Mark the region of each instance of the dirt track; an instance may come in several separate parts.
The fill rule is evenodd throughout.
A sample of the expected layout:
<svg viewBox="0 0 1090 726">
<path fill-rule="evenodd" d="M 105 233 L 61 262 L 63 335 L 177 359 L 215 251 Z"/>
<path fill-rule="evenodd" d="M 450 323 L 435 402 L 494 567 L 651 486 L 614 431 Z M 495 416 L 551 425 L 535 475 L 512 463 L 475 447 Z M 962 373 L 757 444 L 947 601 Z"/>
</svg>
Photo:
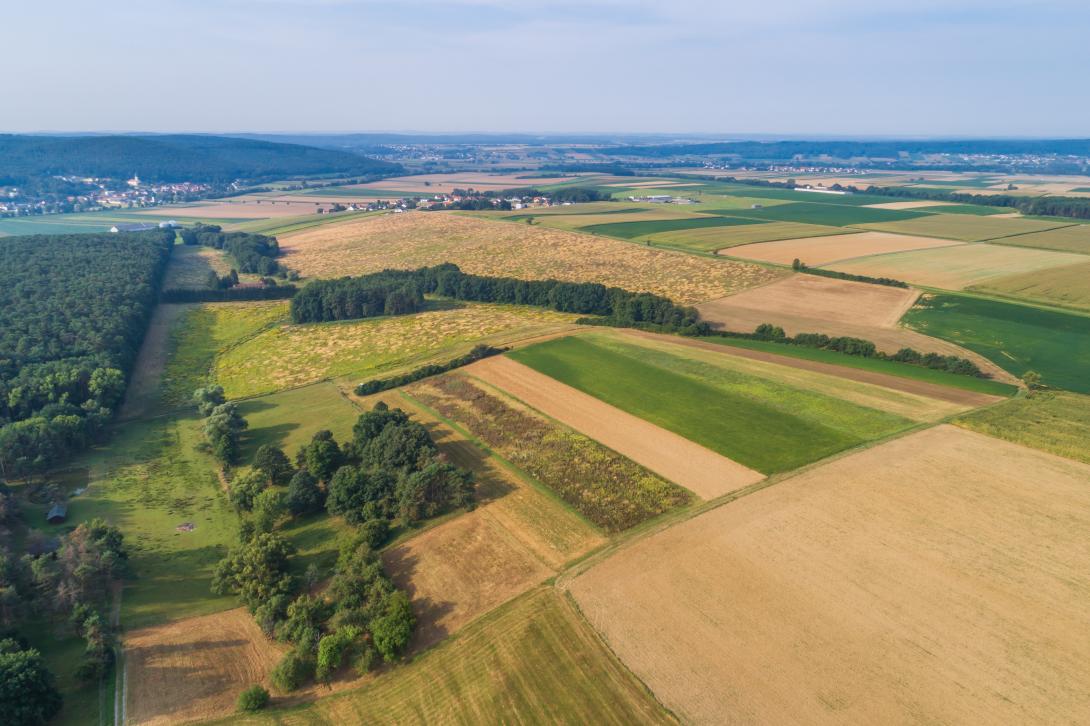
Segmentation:
<svg viewBox="0 0 1090 726">
<path fill-rule="evenodd" d="M 681 720 L 697 723 L 882 723 L 1084 723 L 1090 720 L 1090 610 L 1086 606 L 1090 583 L 1090 466 L 945 425 L 851 455 L 760 491 L 640 541 L 597 564 L 569 584 L 581 608 L 619 656 Z"/>
<path fill-rule="evenodd" d="M 729 355 L 817 372 L 915 394 L 970 407 L 977 407 L 1000 401 L 1000 397 L 886 374 L 829 364 L 754 350 L 735 347 L 675 336 L 670 336 L 634 330 L 624 330 L 624 334 L 687 346 Z"/>
<path fill-rule="evenodd" d="M 667 479 L 692 491 L 704 499 L 710 499 L 762 480 L 763 475 L 673 433 L 625 412 L 505 357 L 500 356 L 473 363 L 465 371 L 506 392 L 530 406 L 597 441 Z"/>
</svg>

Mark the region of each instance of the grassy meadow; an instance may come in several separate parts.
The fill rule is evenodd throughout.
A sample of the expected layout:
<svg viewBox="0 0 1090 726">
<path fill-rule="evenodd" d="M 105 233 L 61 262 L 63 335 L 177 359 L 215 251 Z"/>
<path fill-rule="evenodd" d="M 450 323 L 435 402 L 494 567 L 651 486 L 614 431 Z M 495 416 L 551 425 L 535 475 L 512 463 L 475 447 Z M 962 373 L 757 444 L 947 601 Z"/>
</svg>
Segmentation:
<svg viewBox="0 0 1090 726">
<path fill-rule="evenodd" d="M 956 343 L 983 355 L 1014 375 L 1020 376 L 1028 370 L 1038 371 L 1047 385 L 1082 393 L 1090 393 L 1090 378 L 1086 373 L 1086 361 L 1090 359 L 1090 316 L 1044 309 L 1013 303 L 949 294 L 926 295 L 904 317 L 903 322 L 918 331 Z"/>
<path fill-rule="evenodd" d="M 984 434 L 1083 462 L 1090 463 L 1090 396 L 1061 391 L 1046 391 L 1016 398 L 998 405 L 973 412 L 955 420 L 955 424 Z"/>
<path fill-rule="evenodd" d="M 874 438 L 878 438 L 911 427 L 911 420 L 768 379 L 735 371 L 686 355 L 682 348 L 673 353 L 629 344 L 601 335 L 587 335 L 550 341 L 508 353 L 511 358 L 621 409 L 678 434 L 742 464 L 767 474 L 789 470 Z"/>
</svg>

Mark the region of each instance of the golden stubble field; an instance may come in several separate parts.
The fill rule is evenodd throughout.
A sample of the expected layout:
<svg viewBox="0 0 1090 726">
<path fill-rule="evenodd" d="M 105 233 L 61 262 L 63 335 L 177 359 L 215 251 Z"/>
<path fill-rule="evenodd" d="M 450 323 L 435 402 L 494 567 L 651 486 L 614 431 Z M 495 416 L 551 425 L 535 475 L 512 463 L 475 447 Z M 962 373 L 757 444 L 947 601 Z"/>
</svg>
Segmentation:
<svg viewBox="0 0 1090 726">
<path fill-rule="evenodd" d="M 586 617 L 603 633 L 613 650 L 682 720 L 698 723 L 1078 723 L 1090 720 L 1090 613 L 1086 606 L 1090 582 L 1090 466 L 945 425 L 888 442 L 803 473 L 642 540 L 599 563 L 568 584 Z"/>
<path fill-rule="evenodd" d="M 654 249 L 606 238 L 534 226 L 498 222 L 439 212 L 416 212 L 363 219 L 359 222 L 283 235 L 280 240 L 285 253 L 284 264 L 306 276 L 324 278 L 364 274 L 388 268 L 412 268 L 452 261 L 468 273 L 536 279 L 552 278 L 578 282 L 589 281 L 663 295 L 685 305 L 709 300 L 777 279 L 784 274 L 748 263 L 699 257 L 676 252 Z"/>
</svg>

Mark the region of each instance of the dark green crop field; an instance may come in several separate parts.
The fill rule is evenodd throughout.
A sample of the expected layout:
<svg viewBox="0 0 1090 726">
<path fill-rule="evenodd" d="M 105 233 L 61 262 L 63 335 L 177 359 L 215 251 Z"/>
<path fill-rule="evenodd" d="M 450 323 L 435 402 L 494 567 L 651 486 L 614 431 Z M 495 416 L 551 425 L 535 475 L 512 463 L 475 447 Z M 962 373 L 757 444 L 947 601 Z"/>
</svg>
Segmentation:
<svg viewBox="0 0 1090 726">
<path fill-rule="evenodd" d="M 789 470 L 863 442 L 911 427 L 907 419 L 829 396 L 710 364 L 693 358 L 618 342 L 577 336 L 549 341 L 509 353 L 510 357 L 553 378 L 766 474 Z"/>
<path fill-rule="evenodd" d="M 582 231 L 627 239 L 631 239 L 651 234 L 680 230 L 756 224 L 761 220 L 732 217 L 710 216 L 712 217 L 700 217 L 611 223 L 590 225 L 578 228 Z"/>
<path fill-rule="evenodd" d="M 757 209 L 731 210 L 732 215 L 754 219 L 805 223 L 835 226 L 844 226 L 860 224 L 902 221 L 927 216 L 919 212 L 900 210 L 877 209 L 857 206 L 806 201 Z"/>
<path fill-rule="evenodd" d="M 1029 369 L 1038 372 L 1048 386 L 1090 394 L 1090 316 L 1041 309 L 1024 305 L 946 294 L 926 297 L 905 315 L 904 322 L 916 330 L 960 344 L 985 356 L 1012 373 L 1020 376 Z"/>
</svg>

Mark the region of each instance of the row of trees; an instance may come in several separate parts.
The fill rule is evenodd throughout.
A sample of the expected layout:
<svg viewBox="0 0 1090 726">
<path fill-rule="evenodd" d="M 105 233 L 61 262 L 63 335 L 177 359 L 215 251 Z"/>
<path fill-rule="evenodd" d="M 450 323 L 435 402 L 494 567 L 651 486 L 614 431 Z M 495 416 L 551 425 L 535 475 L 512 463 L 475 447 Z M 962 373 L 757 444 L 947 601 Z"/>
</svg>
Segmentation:
<svg viewBox="0 0 1090 726">
<path fill-rule="evenodd" d="M 315 281 L 306 286 L 293 297 L 291 303 L 291 316 L 294 323 L 309 323 L 415 313 L 423 309 L 425 303 L 421 286 L 409 276 L 393 271 L 353 278 L 347 277 L 336 280 L 323 280 Z"/>
<path fill-rule="evenodd" d="M 882 277 L 875 277 L 821 268 L 811 268 L 795 257 L 792 264 L 792 269 L 797 272 L 820 276 L 857 282 L 903 288 L 909 288 L 908 284 L 897 279 Z"/>
<path fill-rule="evenodd" d="M 0 248 L 0 476 L 19 477 L 56 466 L 95 439 L 122 398 L 128 374 L 146 330 L 173 243 L 173 230 L 129 234 L 45 235 L 6 238 Z"/>
<path fill-rule="evenodd" d="M 429 364 L 415 369 L 407 373 L 391 377 L 375 379 L 358 384 L 354 390 L 357 395 L 364 396 L 407 385 L 418 380 L 437 375 L 465 366 L 482 359 L 503 353 L 510 348 L 498 348 L 483 344 L 478 344 L 466 354 L 440 364 Z"/>
<path fill-rule="evenodd" d="M 426 429 L 402 411 L 379 404 L 356 421 L 351 439 L 340 445 L 329 431 L 319 431 L 290 459 L 279 447 L 264 445 L 256 451 L 250 471 L 231 480 L 228 497 L 240 515 L 243 545 L 231 551 L 216 569 L 212 588 L 219 593 L 236 593 L 268 635 L 295 646 L 272 673 L 273 684 L 281 691 L 291 691 L 311 680 L 327 681 L 348 662 L 362 675 L 381 661 L 396 661 L 409 642 L 415 623 L 409 598 L 389 581 L 376 552 L 387 541 L 395 520 L 404 526 L 458 507 L 473 507 L 475 489 L 471 474 L 444 461 Z M 301 582 L 292 574 L 291 559 L 296 551 L 280 530 L 295 518 L 328 513 L 342 518 L 356 529 L 344 542 L 332 572 L 323 572 L 312 565 Z M 215 389 L 205 389 L 194 398 L 212 416 L 225 405 Z M 329 578 L 328 587 L 316 594 L 314 585 Z M 256 691 L 245 698 L 248 703 L 262 700 Z"/>
<path fill-rule="evenodd" d="M 922 353 L 911 348 L 902 348 L 892 355 L 879 351 L 873 341 L 847 336 L 832 337 L 821 333 L 799 333 L 792 337 L 787 336 L 782 327 L 767 323 L 758 326 L 752 334 L 717 332 L 716 335 L 727 337 L 740 337 L 777 342 L 805 347 L 829 350 L 848 355 L 888 360 L 940 370 L 961 375 L 988 377 L 973 361 L 956 356 L 933 353 Z"/>
<path fill-rule="evenodd" d="M 239 455 L 241 434 L 248 426 L 248 421 L 238 412 L 237 403 L 226 401 L 222 386 L 214 386 L 196 389 L 193 398 L 199 413 L 205 417 L 203 431 L 209 451 L 225 466 L 235 463 Z"/>
<path fill-rule="evenodd" d="M 194 246 L 198 245 L 224 250 L 234 258 L 238 265 L 238 271 L 263 275 L 287 275 L 286 271 L 276 260 L 280 253 L 278 242 L 275 237 L 241 232 L 225 232 L 217 225 L 198 224 L 192 227 L 182 229 L 179 233 L 185 245 Z"/>
<path fill-rule="evenodd" d="M 694 308 L 678 306 L 666 298 L 648 293 L 637 293 L 596 283 L 577 283 L 552 280 L 529 280 L 466 274 L 451 262 L 412 270 L 387 270 L 371 275 L 313 283 L 302 290 L 292 301 L 293 320 L 300 322 L 348 319 L 362 316 L 357 314 L 364 306 L 350 304 L 354 292 L 372 289 L 391 290 L 403 286 L 420 295 L 431 294 L 458 300 L 529 305 L 580 314 L 602 316 L 607 324 L 629 326 L 654 326 L 661 330 L 694 335 L 706 333 L 708 329 Z M 377 312 L 377 303 L 365 308 Z"/>
</svg>

